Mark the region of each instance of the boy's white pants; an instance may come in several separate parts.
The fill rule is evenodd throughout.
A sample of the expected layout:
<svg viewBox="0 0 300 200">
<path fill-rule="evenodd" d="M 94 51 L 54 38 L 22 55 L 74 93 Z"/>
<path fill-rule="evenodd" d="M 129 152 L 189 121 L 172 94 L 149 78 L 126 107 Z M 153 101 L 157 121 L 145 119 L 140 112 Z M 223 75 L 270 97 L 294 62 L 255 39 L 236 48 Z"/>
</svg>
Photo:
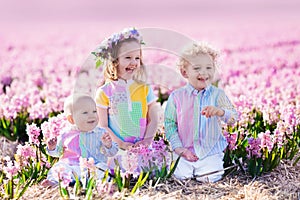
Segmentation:
<svg viewBox="0 0 300 200">
<path fill-rule="evenodd" d="M 185 158 L 181 157 L 174 173 L 174 176 L 179 179 L 184 179 L 191 178 L 195 176 L 200 175 L 219 170 L 223 170 L 223 161 L 224 153 L 221 153 L 209 156 L 208 156 L 203 159 L 193 162 L 187 161 Z M 221 179 L 223 174 L 224 174 L 224 170 L 213 174 L 201 177 L 196 178 L 196 180 L 203 182 L 215 182 Z M 177 154 L 174 155 L 175 159 L 179 158 Z"/>
</svg>

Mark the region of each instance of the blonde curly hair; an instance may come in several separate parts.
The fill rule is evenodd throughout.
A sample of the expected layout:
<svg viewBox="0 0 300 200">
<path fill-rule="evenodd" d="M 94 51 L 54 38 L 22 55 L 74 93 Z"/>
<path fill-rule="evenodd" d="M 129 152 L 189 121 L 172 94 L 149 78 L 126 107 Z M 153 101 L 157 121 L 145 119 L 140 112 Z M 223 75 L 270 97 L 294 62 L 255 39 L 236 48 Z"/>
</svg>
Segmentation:
<svg viewBox="0 0 300 200">
<path fill-rule="evenodd" d="M 201 42 L 195 42 L 191 44 L 186 46 L 181 53 L 178 63 L 179 64 L 177 64 L 180 69 L 184 68 L 190 64 L 189 59 L 189 58 L 194 57 L 196 57 L 200 55 L 206 54 L 210 55 L 213 61 L 213 64 L 215 68 L 218 68 L 218 63 L 219 51 L 214 48 L 207 43 Z"/>
</svg>

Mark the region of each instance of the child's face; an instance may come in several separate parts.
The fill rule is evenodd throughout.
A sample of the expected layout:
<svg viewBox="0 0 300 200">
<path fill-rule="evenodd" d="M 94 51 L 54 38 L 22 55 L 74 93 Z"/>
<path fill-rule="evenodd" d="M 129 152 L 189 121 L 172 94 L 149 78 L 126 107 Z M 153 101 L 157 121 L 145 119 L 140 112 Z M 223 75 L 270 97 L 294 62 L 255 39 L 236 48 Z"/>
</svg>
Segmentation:
<svg viewBox="0 0 300 200">
<path fill-rule="evenodd" d="M 126 80 L 132 79 L 132 78 L 134 74 L 140 66 L 141 60 L 141 54 L 140 45 L 138 42 L 132 41 L 131 42 L 127 42 L 123 43 L 118 52 L 118 59 L 119 63 L 118 68 L 118 78 L 120 78 Z"/>
<path fill-rule="evenodd" d="M 188 57 L 189 64 L 180 70 L 182 74 L 194 88 L 200 91 L 204 89 L 208 84 L 212 83 L 215 71 L 215 67 L 214 66 L 212 57 L 208 54 L 200 54 L 200 55 Z"/>
<path fill-rule="evenodd" d="M 84 132 L 93 130 L 97 125 L 98 123 L 98 118 L 96 106 L 95 102 L 90 98 L 81 98 L 83 99 L 79 99 L 73 106 L 73 118 L 76 125 L 80 131 L 84 131 Z"/>
</svg>

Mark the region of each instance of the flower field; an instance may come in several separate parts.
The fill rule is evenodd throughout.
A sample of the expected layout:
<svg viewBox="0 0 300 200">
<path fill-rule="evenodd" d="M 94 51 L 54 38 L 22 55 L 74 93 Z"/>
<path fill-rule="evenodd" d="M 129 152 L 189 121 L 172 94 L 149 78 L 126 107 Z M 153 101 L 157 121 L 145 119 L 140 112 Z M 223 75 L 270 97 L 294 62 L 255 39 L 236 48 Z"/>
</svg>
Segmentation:
<svg viewBox="0 0 300 200">
<path fill-rule="evenodd" d="M 236 107 L 239 113 L 239 121 L 231 127 L 224 127 L 224 133 L 229 143 L 224 161 L 225 167 L 236 166 L 234 173 L 240 173 L 247 177 L 267 177 L 271 174 L 279 173 L 284 163 L 289 163 L 289 169 L 297 174 L 295 181 L 298 185 L 291 192 L 300 192 L 299 176 L 300 123 L 300 27 L 288 26 L 284 28 L 256 26 L 250 30 L 246 28 L 238 30 L 232 29 L 213 33 L 213 29 L 204 31 L 192 30 L 182 34 L 198 40 L 205 40 L 219 48 L 222 54 L 220 61 L 220 67 L 216 84 L 224 89 Z M 25 198 L 30 188 L 36 188 L 44 178 L 49 168 L 56 160 L 46 154 L 43 139 L 49 134 L 57 133 L 62 125 L 60 115 L 62 111 L 64 99 L 74 90 L 82 90 L 93 95 L 96 87 L 101 83 L 101 69 L 96 69 L 90 54 L 101 40 L 112 32 L 92 29 L 77 32 L 70 31 L 62 32 L 51 32 L 47 30 L 37 33 L 33 31 L 24 32 L 23 37 L 15 33 L 0 33 L 0 136 L 6 138 L 10 141 L 17 141 L 18 146 L 15 152 L 16 156 L 6 157 L 8 151 L 2 143 L 0 173 L 1 193 L 0 198 Z M 150 82 L 162 103 L 173 89 L 185 84 L 185 80 L 181 78 L 176 67 L 176 55 L 158 49 L 144 50 L 144 63 L 149 65 L 148 72 Z M 136 175 L 139 179 L 132 179 L 134 183 L 140 183 L 132 187 L 126 187 L 132 190 L 140 187 L 142 192 L 143 185 L 151 185 L 152 190 L 162 184 L 180 184 L 175 181 L 169 181 L 169 172 L 163 173 L 163 166 L 159 166 L 158 170 L 161 176 L 150 177 L 147 173 Z M 107 186 L 99 185 L 90 188 L 94 193 L 107 192 Z M 60 188 L 60 197 L 66 197 L 68 190 Z M 124 192 L 125 185 L 118 185 L 118 190 Z M 119 181 L 129 181 L 120 175 Z M 226 184 L 229 178 L 225 177 L 222 183 Z"/>
</svg>

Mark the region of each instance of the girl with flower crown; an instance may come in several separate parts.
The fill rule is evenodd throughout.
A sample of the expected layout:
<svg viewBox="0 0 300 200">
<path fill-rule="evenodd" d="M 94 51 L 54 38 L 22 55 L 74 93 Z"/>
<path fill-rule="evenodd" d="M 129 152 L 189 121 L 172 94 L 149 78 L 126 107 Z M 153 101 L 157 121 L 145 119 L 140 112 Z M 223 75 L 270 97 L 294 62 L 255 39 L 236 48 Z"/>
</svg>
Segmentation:
<svg viewBox="0 0 300 200">
<path fill-rule="evenodd" d="M 141 35 L 134 27 L 130 29 L 126 29 L 119 33 L 115 34 L 103 41 L 93 54 L 104 63 L 104 67 L 103 71 L 105 80 L 105 84 L 97 89 L 95 98 L 97 105 L 97 109 L 99 117 L 99 126 L 105 128 L 110 134 L 112 138 L 119 146 L 122 150 L 127 150 L 134 146 L 144 145 L 149 146 L 151 143 L 156 132 L 158 124 L 158 117 L 157 112 L 159 108 L 153 91 L 149 85 L 145 83 L 146 77 L 146 73 L 144 64 L 142 60 L 142 55 L 141 44 L 143 43 Z"/>
</svg>

